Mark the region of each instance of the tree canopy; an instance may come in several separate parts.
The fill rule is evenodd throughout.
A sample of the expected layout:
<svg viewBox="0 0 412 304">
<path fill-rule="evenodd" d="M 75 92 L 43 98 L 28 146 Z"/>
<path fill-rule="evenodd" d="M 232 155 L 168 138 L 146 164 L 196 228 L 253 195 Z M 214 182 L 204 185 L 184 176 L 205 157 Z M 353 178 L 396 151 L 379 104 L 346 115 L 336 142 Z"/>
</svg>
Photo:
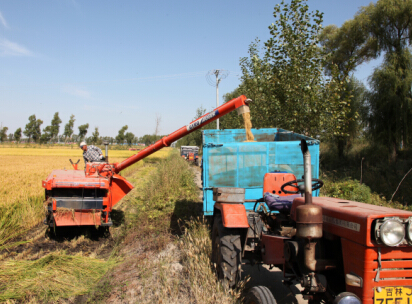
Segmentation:
<svg viewBox="0 0 412 304">
<path fill-rule="evenodd" d="M 8 127 L 4 127 L 0 129 L 0 141 L 3 142 L 7 140 L 7 135 Z"/>
<path fill-rule="evenodd" d="M 99 132 L 98 127 L 95 127 L 95 129 L 90 139 L 93 144 L 100 144 L 101 141 L 99 137 Z"/>
<path fill-rule="evenodd" d="M 362 109 L 364 120 L 368 121 L 367 128 L 369 133 L 375 141 L 386 144 L 390 147 L 391 160 L 396 160 L 396 154 L 401 147 L 411 146 L 412 138 L 411 122 L 412 116 L 411 88 L 412 84 L 411 65 L 411 53 L 409 48 L 411 44 L 412 14 L 412 0 L 380 0 L 360 9 L 353 19 L 347 21 L 339 28 L 335 26 L 329 26 L 324 29 L 320 37 L 321 43 L 332 55 L 328 64 L 336 63 L 340 71 L 348 73 L 356 68 L 360 63 L 384 54 L 384 63 L 375 69 L 369 80 L 371 90 L 368 94 L 365 102 L 366 110 Z"/>
<path fill-rule="evenodd" d="M 244 94 L 255 101 L 251 105 L 251 119 L 255 127 L 279 127 L 312 136 L 321 135 L 326 136 L 347 135 L 348 122 L 346 116 L 350 109 L 348 100 L 343 98 L 341 92 L 346 90 L 346 78 L 339 75 L 338 69 L 332 66 L 329 75 L 325 75 L 324 70 L 328 62 L 329 55 L 324 48 L 320 46 L 318 38 L 322 28 L 323 12 L 309 12 L 309 7 L 304 0 L 292 0 L 289 5 L 284 2 L 275 6 L 273 15 L 276 21 L 269 26 L 271 37 L 264 44 L 263 51 L 258 39 L 249 46 L 249 57 L 241 58 L 240 65 L 242 70 L 241 85 L 236 90 L 236 94 Z M 225 121 L 236 121 L 233 115 Z M 228 94 L 225 99 L 230 99 Z"/>
<path fill-rule="evenodd" d="M 78 140 L 81 141 L 84 139 L 88 131 L 89 125 L 88 123 L 86 124 L 81 125 L 77 128 L 79 129 Z"/>
<path fill-rule="evenodd" d="M 28 137 L 29 141 L 32 139 L 36 142 L 40 139 L 41 135 L 41 131 L 40 127 L 43 123 L 44 122 L 40 119 L 36 119 L 36 115 L 31 115 L 29 118 L 29 123 L 26 124 L 25 131 L 22 133 Z"/>
<path fill-rule="evenodd" d="M 66 142 L 68 138 L 70 140 L 73 134 L 73 130 L 75 119 L 75 115 L 72 114 L 68 122 L 65 126 L 63 136 L 64 134 L 65 140 Z"/>
<path fill-rule="evenodd" d="M 117 137 L 116 135 L 116 140 L 118 144 L 123 144 L 125 139 L 125 132 L 128 128 L 128 126 L 126 125 L 122 127 L 119 131 Z"/>
<path fill-rule="evenodd" d="M 23 129 L 19 128 L 15 131 L 14 135 L 14 139 L 18 142 L 20 141 L 22 134 L 22 130 Z"/>
</svg>

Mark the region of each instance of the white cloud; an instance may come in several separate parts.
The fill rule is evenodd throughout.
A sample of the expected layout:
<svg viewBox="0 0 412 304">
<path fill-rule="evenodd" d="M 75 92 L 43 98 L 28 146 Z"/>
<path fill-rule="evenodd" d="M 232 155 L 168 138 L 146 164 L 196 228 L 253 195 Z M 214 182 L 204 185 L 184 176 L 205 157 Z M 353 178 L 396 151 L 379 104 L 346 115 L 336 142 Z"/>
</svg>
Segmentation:
<svg viewBox="0 0 412 304">
<path fill-rule="evenodd" d="M 1 12 L 0 10 L 0 22 L 7 30 L 9 27 L 6 21 Z"/>
<path fill-rule="evenodd" d="M 29 50 L 23 46 L 20 45 L 3 38 L 0 38 L 0 56 L 33 56 L 33 53 Z"/>
<path fill-rule="evenodd" d="M 64 92 L 74 96 L 79 97 L 85 99 L 91 99 L 91 92 L 83 88 L 74 86 L 75 85 L 66 85 L 62 88 L 63 92 Z"/>
</svg>

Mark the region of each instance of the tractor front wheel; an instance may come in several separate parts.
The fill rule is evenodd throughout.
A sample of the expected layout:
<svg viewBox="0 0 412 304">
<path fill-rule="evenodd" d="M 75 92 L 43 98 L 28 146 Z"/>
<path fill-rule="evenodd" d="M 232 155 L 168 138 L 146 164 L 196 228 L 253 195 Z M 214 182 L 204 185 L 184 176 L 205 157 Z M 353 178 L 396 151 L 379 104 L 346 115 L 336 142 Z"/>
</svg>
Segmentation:
<svg viewBox="0 0 412 304">
<path fill-rule="evenodd" d="M 268 288 L 263 286 L 255 286 L 247 293 L 244 304 L 275 304 L 277 303 L 272 294 Z"/>
<path fill-rule="evenodd" d="M 241 242 L 240 231 L 237 229 L 226 228 L 223 226 L 221 214 L 215 216 L 212 233 L 212 263 L 215 265 L 218 277 L 225 288 L 234 288 L 241 278 Z"/>
</svg>

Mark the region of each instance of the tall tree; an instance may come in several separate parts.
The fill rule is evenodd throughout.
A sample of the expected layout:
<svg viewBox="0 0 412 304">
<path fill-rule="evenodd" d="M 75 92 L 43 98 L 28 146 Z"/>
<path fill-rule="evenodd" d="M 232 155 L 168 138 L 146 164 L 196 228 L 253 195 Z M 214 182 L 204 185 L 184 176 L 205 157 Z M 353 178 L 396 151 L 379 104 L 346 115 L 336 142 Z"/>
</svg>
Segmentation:
<svg viewBox="0 0 412 304">
<path fill-rule="evenodd" d="M 99 144 L 99 132 L 98 127 L 95 127 L 95 129 L 93 133 L 92 134 L 91 140 L 93 144 Z"/>
<path fill-rule="evenodd" d="M 19 128 L 14 132 L 14 139 L 18 142 L 20 141 L 22 134 L 22 130 L 23 129 Z"/>
<path fill-rule="evenodd" d="M 411 44 L 412 16 L 412 0 L 381 0 L 361 8 L 352 20 L 348 20 L 339 29 L 335 26 L 327 26 L 320 36 L 321 43 L 330 54 L 329 62 L 337 65 L 341 74 L 349 73 L 361 63 L 369 59 L 385 54 L 385 61 L 383 65 L 375 70 L 369 80 L 372 91 L 369 95 L 369 124 L 371 133 L 376 141 L 389 143 L 391 159 L 396 160 L 397 151 L 402 143 L 406 146 L 410 145 L 412 133 L 410 129 L 412 108 L 410 91 L 411 85 L 409 72 L 410 68 L 410 52 L 407 47 Z"/>
<path fill-rule="evenodd" d="M 0 129 L 0 141 L 3 142 L 7 140 L 7 135 L 8 127 L 2 127 L 4 128 Z"/>
<path fill-rule="evenodd" d="M 37 120 L 35 115 L 31 115 L 29 118 L 29 122 L 25 127 L 25 131 L 23 132 L 28 138 L 29 143 L 31 138 L 32 139 L 36 142 L 40 139 L 41 135 L 41 130 L 40 128 L 43 123 L 43 121 L 39 119 L 38 118 Z"/>
<path fill-rule="evenodd" d="M 387 143 L 390 148 L 390 159 L 395 162 L 397 153 L 401 146 L 411 147 L 412 135 L 412 96 L 411 92 L 412 82 L 412 55 L 406 48 L 400 58 L 391 54 L 387 54 L 384 63 L 380 67 L 375 69 L 370 79 L 370 83 L 371 91 L 369 95 L 370 127 L 371 133 L 376 140 L 383 143 Z M 404 68 L 399 67 L 400 60 Z"/>
<path fill-rule="evenodd" d="M 135 139 L 135 135 L 132 133 L 131 132 L 127 132 L 125 135 L 125 139 L 129 146 L 131 146 L 134 139 Z"/>
<path fill-rule="evenodd" d="M 126 125 L 122 127 L 119 131 L 117 137 L 116 135 L 116 140 L 118 144 L 123 144 L 125 139 L 125 132 L 128 128 L 128 126 Z"/>
<path fill-rule="evenodd" d="M 43 133 L 40 138 L 40 143 L 46 143 L 50 141 L 51 141 L 52 137 L 52 126 L 47 126 L 47 127 L 43 129 Z"/>
<path fill-rule="evenodd" d="M 339 92 L 346 90 L 345 85 L 346 79 L 341 80 L 336 67 L 332 69 L 329 77 L 325 77 L 324 70 L 327 64 L 328 55 L 324 48 L 320 47 L 318 38 L 322 27 L 323 13 L 317 12 L 310 12 L 305 0 L 293 0 L 288 4 L 283 3 L 275 6 L 274 13 L 275 23 L 269 26 L 271 37 L 264 44 L 264 52 L 261 56 L 259 39 L 249 46 L 249 57 L 242 58 L 240 64 L 242 71 L 242 83 L 238 91 L 255 100 L 251 105 L 251 117 L 254 127 L 279 127 L 312 136 L 321 135 L 330 136 L 338 134 L 347 135 L 348 123 L 345 118 L 346 113 L 350 111 L 347 100 L 343 100 Z"/>
<path fill-rule="evenodd" d="M 71 139 L 71 137 L 73 133 L 73 129 L 75 120 L 75 116 L 72 114 L 70 117 L 69 121 L 65 126 L 64 132 L 63 134 L 65 137 L 65 141 L 67 141 L 67 139 Z"/>
<path fill-rule="evenodd" d="M 62 121 L 59 116 L 59 114 L 60 113 L 56 112 L 51 122 L 51 126 L 50 130 L 51 140 L 55 142 L 58 140 L 58 137 L 60 125 L 62 122 Z"/>
<path fill-rule="evenodd" d="M 11 142 L 13 141 L 14 137 L 13 133 L 9 133 L 8 137 L 8 141 Z"/>
<path fill-rule="evenodd" d="M 411 54 L 408 48 L 412 41 L 412 0 L 380 0 L 361 9 L 355 18 L 362 17 L 368 19 L 369 26 L 368 30 L 369 36 L 377 41 L 376 55 L 385 54 L 385 61 L 383 65 L 376 69 L 370 80 L 372 92 L 370 97 L 371 129 L 375 139 L 385 142 L 389 141 L 391 161 L 395 161 L 397 153 L 401 145 L 410 146 L 412 142 L 411 120 L 412 116 L 411 87 Z M 386 139 L 381 138 L 383 133 L 387 135 Z"/>
<path fill-rule="evenodd" d="M 79 141 L 82 141 L 85 137 L 88 131 L 89 125 L 88 123 L 86 124 L 81 125 L 78 127 L 79 131 L 79 135 L 78 133 L 79 139 Z"/>
<path fill-rule="evenodd" d="M 368 31 L 368 19 L 363 16 L 354 19 L 348 20 L 339 28 L 335 25 L 328 25 L 322 30 L 319 36 L 320 43 L 328 54 L 329 54 L 326 65 L 326 70 L 329 75 L 335 66 L 337 67 L 341 77 L 343 79 L 349 75 L 359 65 L 368 60 L 376 57 L 377 44 L 375 39 L 369 36 Z"/>
</svg>

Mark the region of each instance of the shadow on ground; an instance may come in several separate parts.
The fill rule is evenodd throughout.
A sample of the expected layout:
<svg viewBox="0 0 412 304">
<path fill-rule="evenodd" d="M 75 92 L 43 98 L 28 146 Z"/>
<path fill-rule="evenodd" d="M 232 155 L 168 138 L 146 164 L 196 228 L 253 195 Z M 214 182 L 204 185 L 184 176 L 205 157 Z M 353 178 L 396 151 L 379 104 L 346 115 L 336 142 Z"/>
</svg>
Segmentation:
<svg viewBox="0 0 412 304">
<path fill-rule="evenodd" d="M 189 219 L 196 218 L 202 216 L 202 209 L 203 205 L 202 202 L 196 201 L 180 200 L 175 203 L 175 207 L 170 221 L 170 227 L 172 234 L 180 235 L 184 232 L 181 229 L 181 227 L 185 222 L 191 220 Z"/>
</svg>

